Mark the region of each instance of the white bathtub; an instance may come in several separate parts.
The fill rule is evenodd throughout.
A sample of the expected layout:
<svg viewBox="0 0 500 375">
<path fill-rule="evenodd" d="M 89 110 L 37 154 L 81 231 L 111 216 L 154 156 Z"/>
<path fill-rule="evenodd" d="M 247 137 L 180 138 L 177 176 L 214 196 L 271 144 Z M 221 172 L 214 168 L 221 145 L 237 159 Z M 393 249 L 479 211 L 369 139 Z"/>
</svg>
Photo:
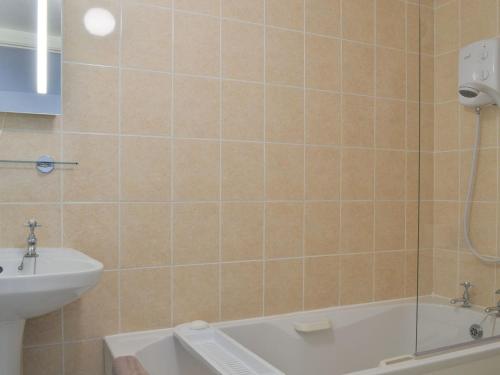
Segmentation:
<svg viewBox="0 0 500 375">
<path fill-rule="evenodd" d="M 429 355 L 386 366 L 378 366 L 384 359 L 414 354 L 415 350 L 415 321 L 416 313 L 415 302 L 410 299 L 332 308 L 328 309 L 214 324 L 220 330 L 287 375 L 332 375 L 349 374 L 364 375 L 387 374 L 471 374 L 500 374 L 500 341 L 491 340 L 478 345 L 437 354 Z M 199 375 L 211 373 L 205 365 L 186 351 L 173 336 L 173 329 L 117 335 L 106 338 L 106 372 L 110 375 L 110 363 L 113 358 L 124 355 L 135 355 L 152 375 Z M 500 322 L 493 316 L 488 318 L 479 310 L 450 307 L 445 301 L 433 298 L 419 305 L 419 352 L 470 341 L 469 327 L 475 323 L 481 323 L 485 338 L 500 334 Z M 332 329 L 310 333 L 296 333 L 294 323 L 315 322 L 326 318 L 332 322 Z"/>
</svg>

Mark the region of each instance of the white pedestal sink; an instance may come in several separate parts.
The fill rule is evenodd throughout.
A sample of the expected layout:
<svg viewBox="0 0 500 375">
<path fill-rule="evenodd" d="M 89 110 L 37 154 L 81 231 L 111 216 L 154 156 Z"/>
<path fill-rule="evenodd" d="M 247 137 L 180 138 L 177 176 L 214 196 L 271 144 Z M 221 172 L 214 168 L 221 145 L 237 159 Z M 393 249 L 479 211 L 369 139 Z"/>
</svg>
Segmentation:
<svg viewBox="0 0 500 375">
<path fill-rule="evenodd" d="M 96 285 L 102 273 L 103 265 L 99 262 L 74 249 L 38 248 L 39 258 L 26 258 L 24 262 L 24 269 L 19 272 L 18 267 L 25 252 L 25 249 L 0 249 L 0 375 L 21 375 L 22 338 L 25 320 L 51 312 L 77 299 L 86 291 Z"/>
</svg>

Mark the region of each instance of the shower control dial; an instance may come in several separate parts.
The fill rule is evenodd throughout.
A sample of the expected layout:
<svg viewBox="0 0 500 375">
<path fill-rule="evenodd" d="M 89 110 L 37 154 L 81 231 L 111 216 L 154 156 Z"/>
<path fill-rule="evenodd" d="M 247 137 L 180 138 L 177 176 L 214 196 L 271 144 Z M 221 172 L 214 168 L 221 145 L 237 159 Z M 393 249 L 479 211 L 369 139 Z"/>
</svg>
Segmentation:
<svg viewBox="0 0 500 375">
<path fill-rule="evenodd" d="M 482 70 L 480 73 L 479 78 L 480 80 L 485 81 L 488 79 L 489 75 L 489 71 L 487 70 Z"/>
</svg>

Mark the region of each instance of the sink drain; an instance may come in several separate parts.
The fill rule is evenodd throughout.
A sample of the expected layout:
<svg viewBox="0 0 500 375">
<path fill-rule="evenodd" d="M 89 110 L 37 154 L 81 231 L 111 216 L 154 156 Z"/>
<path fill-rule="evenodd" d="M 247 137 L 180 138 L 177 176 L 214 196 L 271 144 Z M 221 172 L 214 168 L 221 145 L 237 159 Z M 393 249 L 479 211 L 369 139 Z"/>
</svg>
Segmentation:
<svg viewBox="0 0 500 375">
<path fill-rule="evenodd" d="M 469 331 L 472 338 L 476 340 L 481 339 L 483 336 L 483 328 L 478 324 L 474 324 L 470 327 Z"/>
<path fill-rule="evenodd" d="M 3 267 L 0 266 L 0 273 L 4 272 L 3 271 Z"/>
</svg>

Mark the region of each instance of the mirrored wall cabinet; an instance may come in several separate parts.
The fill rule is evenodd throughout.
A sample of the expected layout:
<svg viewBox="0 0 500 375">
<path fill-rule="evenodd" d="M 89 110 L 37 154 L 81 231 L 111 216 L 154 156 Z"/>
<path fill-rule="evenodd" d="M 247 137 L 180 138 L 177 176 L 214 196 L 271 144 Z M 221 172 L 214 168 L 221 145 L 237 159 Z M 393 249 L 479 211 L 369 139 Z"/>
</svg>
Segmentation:
<svg viewBox="0 0 500 375">
<path fill-rule="evenodd" d="M 54 115 L 61 114 L 61 57 L 62 53 L 61 4 L 62 0 L 0 0 L 0 112 L 24 113 Z"/>
</svg>

